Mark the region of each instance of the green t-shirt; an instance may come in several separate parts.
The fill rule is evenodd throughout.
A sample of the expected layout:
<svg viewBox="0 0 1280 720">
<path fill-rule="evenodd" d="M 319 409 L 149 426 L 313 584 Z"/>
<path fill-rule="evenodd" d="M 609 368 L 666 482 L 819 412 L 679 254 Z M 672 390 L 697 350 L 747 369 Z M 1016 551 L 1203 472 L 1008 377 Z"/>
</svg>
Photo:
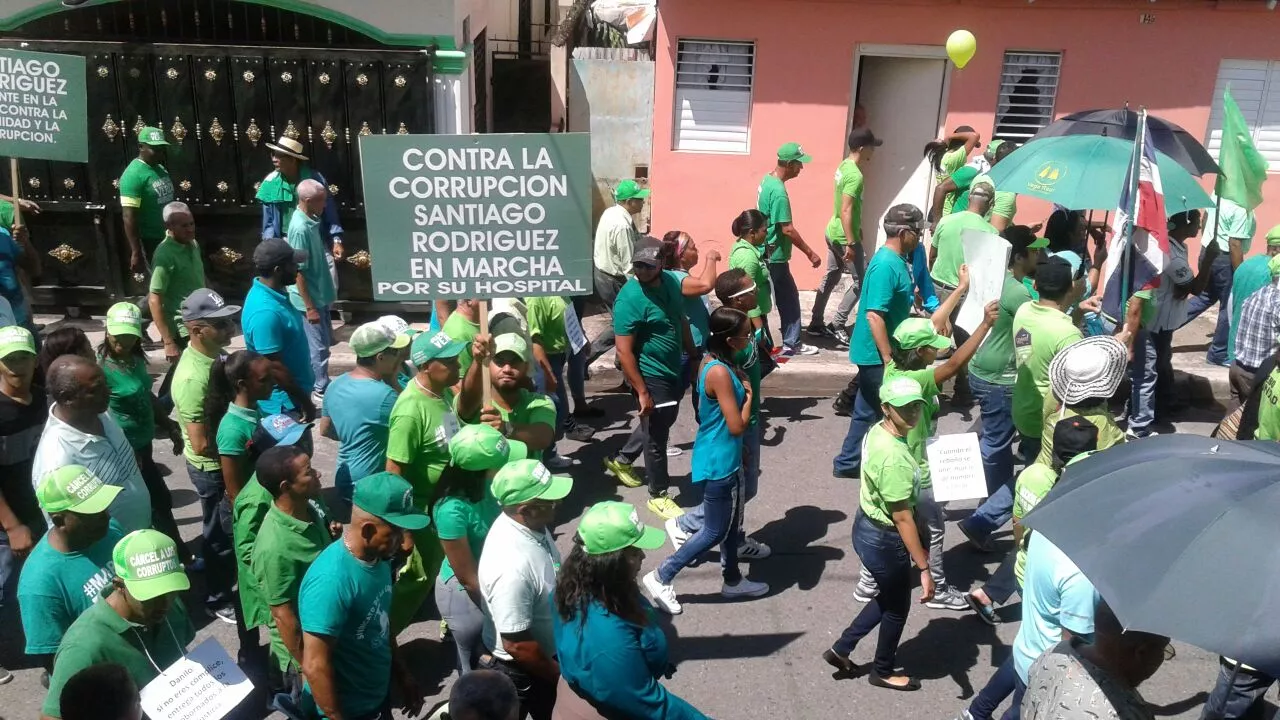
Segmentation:
<svg viewBox="0 0 1280 720">
<path fill-rule="evenodd" d="M 761 251 L 745 239 L 738 239 L 733 245 L 730 251 L 728 265 L 730 269 L 742 269 L 757 287 L 757 307 L 747 313 L 751 318 L 767 316 L 772 309 L 771 288 L 771 280 L 767 268 L 762 260 Z"/>
<path fill-rule="evenodd" d="M 967 230 L 974 230 L 998 235 L 998 231 L 988 222 L 979 215 L 966 210 L 947 215 L 939 221 L 933 235 L 933 246 L 937 254 L 931 273 L 932 278 L 936 281 L 954 287 L 959 283 L 959 268 L 965 261 L 962 234 Z"/>
<path fill-rule="evenodd" d="M 122 363 L 106 356 L 99 357 L 110 393 L 109 407 L 111 416 L 121 428 L 131 447 L 136 450 L 149 447 L 154 439 L 155 423 L 153 396 L 151 391 L 152 381 L 147 371 L 146 361 L 140 357 L 134 356 Z"/>
<path fill-rule="evenodd" d="M 837 168 L 834 181 L 834 205 L 833 214 L 826 229 L 826 237 L 833 243 L 841 245 L 848 243 L 841 218 L 844 196 L 853 197 L 852 206 L 851 225 L 857 243 L 862 243 L 861 215 L 862 209 L 863 175 L 860 169 L 852 159 L 846 158 Z"/>
<path fill-rule="evenodd" d="M 1013 342 L 1017 371 L 1013 399 L 1013 417 L 1015 426 L 1020 433 L 1031 438 L 1042 437 L 1042 411 L 1046 395 L 1049 391 L 1048 367 L 1056 354 L 1084 337 L 1068 315 L 1059 310 L 1028 301 L 1016 311 L 1012 327 Z"/>
<path fill-rule="evenodd" d="M 1059 412 L 1059 404 L 1051 392 L 1046 394 L 1043 409 L 1042 425 L 1045 429 L 1042 439 L 1040 452 L 1034 462 L 1051 468 L 1054 450 L 1053 445 L 1053 430 L 1059 420 L 1072 417 L 1080 417 L 1092 423 L 1098 430 L 1097 451 L 1105 450 L 1125 442 L 1126 438 L 1124 432 L 1115 422 L 1105 403 L 1085 406 L 1078 408 L 1067 408 Z"/>
<path fill-rule="evenodd" d="M 164 322 L 174 338 L 187 336 L 188 332 L 181 318 L 180 306 L 192 292 L 205 286 L 205 276 L 200 249 L 197 243 L 182 244 L 167 235 L 154 252 L 149 292 L 160 295 Z"/>
<path fill-rule="evenodd" d="M 941 182 L 951 175 L 965 166 L 968 158 L 968 154 L 964 146 L 962 145 L 944 153 L 940 161 L 941 171 L 937 176 L 938 181 Z"/>
<path fill-rule="evenodd" d="M 680 283 L 672 274 L 664 272 L 659 275 L 657 284 L 653 286 L 646 285 L 634 278 L 629 279 L 617 295 L 613 310 L 614 331 L 617 336 L 632 336 L 641 376 L 676 380 L 680 377 L 683 346 L 683 326 L 686 321 Z"/>
<path fill-rule="evenodd" d="M 168 172 L 163 165 L 152 166 L 137 157 L 130 162 L 119 179 L 119 195 L 122 208 L 137 208 L 137 225 L 140 238 L 148 247 L 143 248 L 149 251 L 164 239 L 166 231 L 163 219 L 163 208 L 175 200 L 174 185 Z"/>
<path fill-rule="evenodd" d="M 432 513 L 432 522 L 441 541 L 466 539 L 474 560 L 478 565 L 486 536 L 493 522 L 501 511 L 496 501 L 486 492 L 479 501 L 473 502 L 464 497 L 448 496 L 437 502 Z M 454 577 L 454 572 L 446 556 L 439 574 L 439 581 L 443 583 Z"/>
<path fill-rule="evenodd" d="M 194 454 L 190 440 L 188 430 L 188 423 L 201 423 L 205 422 L 204 411 L 205 399 L 207 394 L 210 374 L 214 359 L 203 354 L 193 345 L 189 345 L 182 353 L 173 376 L 171 393 L 177 415 L 184 444 L 184 458 L 197 469 L 214 472 L 220 468 L 219 460 Z M 208 428 L 204 428 L 207 434 L 215 432 Z M 216 442 L 216 436 L 210 440 Z"/>
<path fill-rule="evenodd" d="M 254 433 L 262 416 L 256 404 L 248 409 L 233 403 L 229 405 L 226 413 L 220 421 L 216 436 L 216 442 L 219 455 L 236 456 L 246 455 Z"/>
<path fill-rule="evenodd" d="M 67 681 L 77 673 L 93 665 L 111 663 L 122 665 L 138 688 L 142 688 L 161 673 L 155 668 L 165 669 L 181 658 L 187 646 L 194 638 L 195 634 L 182 599 L 176 599 L 162 621 L 151 627 L 135 627 L 123 618 L 105 601 L 96 602 L 76 619 L 64 636 L 56 656 L 47 694 L 41 712 L 51 718 L 61 718 L 60 699 Z"/>
<path fill-rule="evenodd" d="M 568 352 L 570 348 L 566 328 L 566 314 L 567 300 L 559 296 L 526 298 L 525 303 L 530 336 L 535 342 L 541 345 L 547 354 L 560 354 Z"/>
<path fill-rule="evenodd" d="M 938 182 L 942 182 L 949 177 L 954 183 L 957 189 L 945 195 L 943 205 L 943 217 L 957 211 L 966 209 L 967 203 L 962 204 L 960 200 L 961 195 L 966 195 L 973 181 L 979 174 L 977 169 L 963 164 L 963 156 L 961 166 L 941 177 Z"/>
<path fill-rule="evenodd" d="M 896 437 L 884 428 L 882 423 L 877 422 L 865 436 L 862 454 L 860 500 L 860 507 L 869 518 L 882 524 L 892 524 L 889 506 L 907 499 L 911 507 L 915 506 L 921 478 L 920 466 L 913 457 L 906 439 Z"/>
<path fill-rule="evenodd" d="M 1243 254 L 1248 255 L 1253 237 L 1256 232 L 1256 218 L 1253 212 L 1225 198 L 1218 199 L 1214 194 L 1209 197 L 1217 202 L 1206 210 L 1203 226 L 1204 234 L 1202 245 L 1206 242 L 1211 234 L 1223 254 L 1229 253 L 1229 243 L 1232 238 L 1240 239 Z M 1221 218 L 1215 219 L 1215 214 Z"/>
<path fill-rule="evenodd" d="M 939 409 L 938 393 L 941 391 L 936 382 L 933 368 L 926 368 L 919 370 L 903 370 L 892 363 L 885 370 L 884 382 L 888 382 L 895 377 L 907 377 L 921 385 L 924 402 L 918 423 L 907 434 L 907 445 L 920 470 L 919 488 L 931 488 L 931 471 L 927 460 L 926 449 L 928 440 L 936 434 Z"/>
<path fill-rule="evenodd" d="M 1012 329 L 1014 316 L 1020 307 L 1032 299 L 1025 285 L 1007 272 L 999 301 L 999 314 L 989 334 L 969 363 L 969 369 L 974 376 L 992 384 L 1003 385 L 1013 385 L 1018 377 L 1014 350 Z"/>
<path fill-rule="evenodd" d="M 425 510 L 441 473 L 450 460 L 448 443 L 459 427 L 454 407 L 454 394 L 446 388 L 442 398 L 430 397 L 415 380 L 408 384 L 397 399 L 391 413 L 386 458 L 401 465 L 404 478 L 413 486 L 415 506 Z"/>
<path fill-rule="evenodd" d="M 14 204 L 6 200 L 0 200 L 0 228 L 8 230 L 12 230 L 14 223 Z"/>
<path fill-rule="evenodd" d="M 1263 383 L 1262 391 L 1258 411 L 1258 422 L 1254 439 L 1280 441 L 1280 367 L 1271 372 Z"/>
<path fill-rule="evenodd" d="M 1016 199 L 1017 195 L 1013 192 L 1001 191 L 997 189 L 991 206 L 983 218 L 989 221 L 995 216 L 1000 216 L 1012 222 L 1017 210 Z M 953 207 L 954 211 L 964 210 L 968 208 L 969 188 L 957 194 Z M 986 178 L 987 174 L 983 173 L 973 177 L 969 183 L 970 187 L 982 178 Z"/>
<path fill-rule="evenodd" d="M 288 515 L 273 504 L 269 509 L 257 536 L 250 562 L 250 567 L 267 606 L 272 607 L 292 603 L 296 606 L 300 587 L 307 570 L 318 555 L 331 541 L 324 517 L 311 509 L 311 521 L 305 522 Z M 275 622 L 271 620 L 268 624 L 271 650 L 282 671 L 287 671 L 294 660 L 284 644 Z"/>
<path fill-rule="evenodd" d="M 509 411 L 496 402 L 497 398 L 495 391 L 494 407 L 499 413 L 502 419 L 516 425 L 524 425 L 541 424 L 546 425 L 554 430 L 556 426 L 556 410 L 552 400 L 548 396 L 521 388 L 517 399 Z M 542 451 L 529 449 L 529 459 L 541 459 Z M 461 418 L 468 423 L 475 423 L 479 421 L 479 416 L 472 418 Z"/>
<path fill-rule="evenodd" d="M 49 534 L 45 534 L 34 547 L 23 565 L 16 589 L 26 643 L 26 655 L 54 655 L 63 637 L 73 622 L 99 599 L 103 591 L 110 586 L 115 575 L 112 553 L 115 545 L 125 534 L 120 525 L 113 520 L 102 539 L 79 551 L 62 552 L 51 546 Z"/>
<path fill-rule="evenodd" d="M 1049 466 L 1037 463 L 1033 463 L 1025 468 L 1018 476 L 1016 480 L 1012 511 L 1014 519 L 1019 521 L 1043 499 L 1057 482 L 1059 476 Z M 1019 587 L 1022 587 L 1028 545 L 1031 531 L 1024 528 L 1021 543 L 1017 549 L 1015 564 L 1015 574 Z"/>
<path fill-rule="evenodd" d="M 479 324 L 472 322 L 460 313 L 456 312 L 451 313 L 441 329 L 450 339 L 464 343 L 465 347 L 458 356 L 460 371 L 460 378 L 464 378 L 472 362 L 472 355 L 471 346 L 474 339 L 479 333 Z"/>
<path fill-rule="evenodd" d="M 792 223 L 792 212 L 788 194 L 783 181 L 771 173 L 764 176 L 758 188 L 757 210 L 767 217 L 766 246 L 769 263 L 785 263 L 790 261 L 792 250 L 792 244 L 790 238 L 780 233 L 777 226 Z"/>
<path fill-rule="evenodd" d="M 261 527 L 274 501 L 271 495 L 261 485 L 254 474 L 237 495 L 232 507 L 234 551 L 236 560 L 239 595 L 246 627 L 250 629 L 270 624 L 271 619 L 269 609 L 250 566 L 251 556 Z"/>
</svg>

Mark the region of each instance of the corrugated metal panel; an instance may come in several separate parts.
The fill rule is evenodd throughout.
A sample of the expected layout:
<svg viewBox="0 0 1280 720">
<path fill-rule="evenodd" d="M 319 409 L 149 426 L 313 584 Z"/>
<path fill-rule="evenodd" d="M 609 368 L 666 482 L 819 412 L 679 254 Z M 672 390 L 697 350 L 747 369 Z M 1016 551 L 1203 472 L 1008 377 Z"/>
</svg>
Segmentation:
<svg viewBox="0 0 1280 720">
<path fill-rule="evenodd" d="M 679 40 L 677 48 L 673 149 L 683 151 L 740 153 L 749 151 L 754 59 L 754 43 L 694 40 Z"/>
</svg>

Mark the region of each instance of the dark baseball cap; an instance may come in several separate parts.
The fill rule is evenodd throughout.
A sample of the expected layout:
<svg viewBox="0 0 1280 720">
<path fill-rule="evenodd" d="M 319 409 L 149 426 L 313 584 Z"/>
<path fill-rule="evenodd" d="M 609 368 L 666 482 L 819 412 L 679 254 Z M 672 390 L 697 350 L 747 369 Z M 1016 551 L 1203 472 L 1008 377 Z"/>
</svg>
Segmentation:
<svg viewBox="0 0 1280 720">
<path fill-rule="evenodd" d="M 633 264 L 643 264 L 655 267 L 661 267 L 663 263 L 661 257 L 661 248 L 660 244 L 652 243 L 647 243 L 642 245 L 637 246 L 633 254 L 632 261 Z"/>
<path fill-rule="evenodd" d="M 180 308 L 182 320 L 188 322 L 231 317 L 240 312 L 241 306 L 227 304 L 220 294 L 208 288 L 199 288 L 191 293 L 182 303 Z"/>
<path fill-rule="evenodd" d="M 908 226 L 918 230 L 923 228 L 924 216 L 922 211 L 914 205 L 909 203 L 902 203 L 892 207 L 886 212 L 883 222 L 885 226 Z"/>
<path fill-rule="evenodd" d="M 268 271 L 276 267 L 286 265 L 290 260 L 299 265 L 306 260 L 306 253 L 301 250 L 296 250 L 283 239 L 271 238 L 259 243 L 254 252 L 253 259 L 255 267 L 259 272 Z"/>
<path fill-rule="evenodd" d="M 851 131 L 848 140 L 848 145 L 851 150 L 856 150 L 866 146 L 875 147 L 883 146 L 883 140 L 876 137 L 869 128 L 861 127 Z"/>
<path fill-rule="evenodd" d="M 1063 258 L 1055 256 L 1041 257 L 1037 265 L 1035 277 L 1035 284 L 1040 293 L 1057 296 L 1069 290 L 1073 282 L 1073 270 L 1070 262 Z"/>
<path fill-rule="evenodd" d="M 1055 424 L 1053 434 L 1053 448 L 1054 460 L 1058 467 L 1063 467 L 1077 456 L 1097 449 L 1099 430 L 1097 426 L 1083 417 L 1076 416 L 1062 419 Z"/>
</svg>

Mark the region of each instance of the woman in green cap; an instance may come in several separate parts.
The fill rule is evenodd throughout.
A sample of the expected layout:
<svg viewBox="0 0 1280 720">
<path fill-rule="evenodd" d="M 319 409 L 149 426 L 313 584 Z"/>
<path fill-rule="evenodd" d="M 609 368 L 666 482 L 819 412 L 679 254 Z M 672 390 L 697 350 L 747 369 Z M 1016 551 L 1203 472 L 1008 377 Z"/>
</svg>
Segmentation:
<svg viewBox="0 0 1280 720">
<path fill-rule="evenodd" d="M 102 368 L 110 392 L 109 413 L 121 428 L 133 451 L 151 499 L 153 526 L 175 542 L 185 564 L 193 563 L 193 557 L 184 545 L 173 515 L 171 494 L 154 460 L 152 446 L 156 429 L 156 416 L 165 414 L 156 407 L 157 400 L 152 391 L 152 380 L 148 373 L 146 356 L 141 343 L 142 319 L 139 306 L 121 301 L 110 308 L 106 316 L 104 340 L 96 350 L 97 362 Z"/>
<path fill-rule="evenodd" d="M 570 552 L 559 573 L 555 590 L 555 637 L 561 673 L 554 716 L 563 720 L 626 719 L 700 720 L 707 717 L 678 696 L 667 691 L 660 681 L 669 668 L 666 636 L 657 621 L 657 611 L 642 596 L 637 578 L 647 550 L 661 549 L 666 539 L 662 530 L 641 524 L 634 505 L 609 501 L 596 504 L 583 514 Z"/>
<path fill-rule="evenodd" d="M 478 564 L 486 535 L 501 509 L 489 490 L 489 483 L 498 470 L 510 461 L 526 459 L 528 448 L 520 441 L 506 439 L 499 430 L 485 424 L 469 424 L 461 427 L 449 441 L 450 462 L 441 473 L 430 504 L 432 517 L 445 557 L 435 583 L 435 602 L 455 641 L 459 674 L 465 674 L 475 668 L 485 650 L 482 634 L 484 620 L 478 577 Z"/>
<path fill-rule="evenodd" d="M 908 445 L 907 436 L 920 422 L 926 403 L 920 383 L 908 377 L 886 378 L 879 392 L 884 418 L 870 429 L 863 441 L 860 502 L 853 529 L 853 545 L 857 555 L 876 581 L 879 591 L 873 602 L 867 604 L 832 647 L 823 653 L 823 659 L 845 675 L 856 675 L 856 667 L 849 656 L 861 639 L 880 626 L 873 667 L 867 678 L 873 686 L 902 691 L 919 690 L 919 680 L 896 671 L 896 652 L 910 608 L 913 570 L 919 572 L 922 588 L 921 603 L 932 599 L 936 588 L 930 570 L 928 550 L 923 543 L 915 515 L 921 474 L 919 465 Z"/>
</svg>

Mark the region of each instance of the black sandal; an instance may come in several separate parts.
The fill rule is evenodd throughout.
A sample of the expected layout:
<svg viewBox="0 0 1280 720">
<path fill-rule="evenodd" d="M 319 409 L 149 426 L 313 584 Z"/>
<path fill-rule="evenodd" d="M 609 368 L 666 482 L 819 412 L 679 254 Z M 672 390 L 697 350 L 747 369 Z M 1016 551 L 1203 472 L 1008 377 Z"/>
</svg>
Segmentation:
<svg viewBox="0 0 1280 720">
<path fill-rule="evenodd" d="M 868 675 L 868 682 L 873 686 L 897 691 L 908 692 L 916 691 L 921 689 L 921 684 L 919 680 L 915 678 L 910 678 L 908 683 L 904 685 L 897 685 L 889 682 L 874 672 Z"/>
<path fill-rule="evenodd" d="M 847 657 L 841 656 L 832 649 L 827 649 L 822 656 L 823 660 L 833 667 L 839 672 L 850 675 L 857 675 L 857 666 Z"/>
</svg>

